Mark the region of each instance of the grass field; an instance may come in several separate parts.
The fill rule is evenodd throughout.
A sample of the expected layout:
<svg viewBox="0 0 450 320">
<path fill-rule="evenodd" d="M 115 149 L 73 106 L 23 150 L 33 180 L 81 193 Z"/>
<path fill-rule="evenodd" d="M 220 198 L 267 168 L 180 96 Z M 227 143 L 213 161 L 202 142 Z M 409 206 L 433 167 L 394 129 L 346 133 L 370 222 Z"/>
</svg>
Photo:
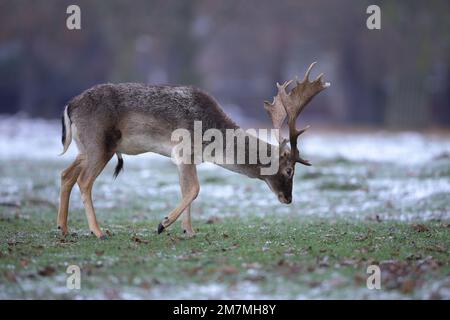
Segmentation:
<svg viewBox="0 0 450 320">
<path fill-rule="evenodd" d="M 70 235 L 64 238 L 56 231 L 56 207 L 58 203 L 59 173 L 70 161 L 75 151 L 61 159 L 55 156 L 60 151 L 58 126 L 52 122 L 15 121 L 2 119 L 0 131 L 0 298 L 58 298 L 81 299 L 128 298 L 175 299 L 232 298 L 265 299 L 341 298 L 348 299 L 407 298 L 450 299 L 450 138 L 406 133 L 352 134 L 311 134 L 305 140 L 305 153 L 315 166 L 308 168 L 298 166 L 295 179 L 294 202 L 290 205 L 280 204 L 264 184 L 207 164 L 199 166 L 201 192 L 193 207 L 193 224 L 198 234 L 192 238 L 183 236 L 179 221 L 161 235 L 156 234 L 157 224 L 180 200 L 177 173 L 171 161 L 156 156 L 125 157 L 125 170 L 116 181 L 112 179 L 114 160 L 99 178 L 94 189 L 94 200 L 100 225 L 110 236 L 103 242 L 90 235 L 78 190 L 74 188 L 69 216 Z M 66 289 L 66 267 L 77 264 L 81 269 L 81 290 Z M 381 269 L 381 290 L 369 290 L 366 286 L 368 265 L 379 265 Z"/>
</svg>

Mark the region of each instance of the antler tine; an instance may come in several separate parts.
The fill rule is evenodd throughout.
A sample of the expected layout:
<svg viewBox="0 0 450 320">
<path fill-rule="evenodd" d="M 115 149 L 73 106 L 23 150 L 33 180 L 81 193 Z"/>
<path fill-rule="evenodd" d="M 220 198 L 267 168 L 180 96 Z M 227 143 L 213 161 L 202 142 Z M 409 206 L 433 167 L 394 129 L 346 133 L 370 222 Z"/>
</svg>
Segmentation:
<svg viewBox="0 0 450 320">
<path fill-rule="evenodd" d="M 297 141 L 299 136 L 306 131 L 307 127 L 301 130 L 296 130 L 296 119 L 313 97 L 331 84 L 327 83 L 323 83 L 322 80 L 323 74 L 320 74 L 314 81 L 310 82 L 309 79 L 310 72 L 317 62 L 313 62 L 307 70 L 302 81 L 300 82 L 296 79 L 296 85 L 289 94 L 284 90 L 280 93 L 281 100 L 286 111 L 288 119 L 289 132 L 291 148 L 291 155 L 294 160 L 305 165 L 311 165 L 308 161 L 301 158 L 297 146 Z"/>
<path fill-rule="evenodd" d="M 310 80 L 309 79 L 309 75 L 312 69 L 315 65 L 317 63 L 316 61 L 312 63 L 311 64 L 307 70 L 304 76 L 303 82 L 304 81 Z"/>
<path fill-rule="evenodd" d="M 274 128 L 279 130 L 276 138 L 279 144 L 281 143 L 281 139 L 280 130 L 286 118 L 287 114 L 281 99 L 280 92 L 285 92 L 285 88 L 289 86 L 292 81 L 287 81 L 280 85 L 277 81 L 278 94 L 273 98 L 273 102 L 264 101 L 264 106 L 268 113 L 271 118 Z"/>
</svg>

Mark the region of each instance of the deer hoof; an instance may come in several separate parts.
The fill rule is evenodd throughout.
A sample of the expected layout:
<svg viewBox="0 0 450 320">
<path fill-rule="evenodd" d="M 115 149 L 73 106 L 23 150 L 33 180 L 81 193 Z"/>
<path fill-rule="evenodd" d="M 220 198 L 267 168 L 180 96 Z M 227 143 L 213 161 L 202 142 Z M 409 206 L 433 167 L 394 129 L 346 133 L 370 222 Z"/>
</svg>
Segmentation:
<svg viewBox="0 0 450 320">
<path fill-rule="evenodd" d="M 161 222 L 158 226 L 157 232 L 159 233 L 157 234 L 161 234 L 165 229 L 165 228 Z"/>
<path fill-rule="evenodd" d="M 185 229 L 184 228 L 183 233 L 184 233 L 186 237 L 190 238 L 195 236 L 197 234 L 192 230 L 190 231 Z"/>
<path fill-rule="evenodd" d="M 68 229 L 69 228 L 65 227 L 58 226 L 58 230 L 59 230 L 62 236 L 67 236 L 68 234 Z"/>
</svg>

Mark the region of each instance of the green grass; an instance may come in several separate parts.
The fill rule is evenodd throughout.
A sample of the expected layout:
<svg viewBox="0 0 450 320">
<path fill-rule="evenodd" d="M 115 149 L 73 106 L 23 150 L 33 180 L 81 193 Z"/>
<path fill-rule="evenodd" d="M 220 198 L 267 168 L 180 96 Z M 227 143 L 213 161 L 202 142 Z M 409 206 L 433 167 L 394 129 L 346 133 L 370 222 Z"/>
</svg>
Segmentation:
<svg viewBox="0 0 450 320">
<path fill-rule="evenodd" d="M 47 282 L 46 297 L 59 297 L 51 287 L 65 287 L 65 271 L 68 265 L 74 264 L 80 266 L 82 273 L 82 286 L 87 298 L 93 291 L 106 292 L 113 287 L 120 292 L 133 287 L 141 288 L 141 295 L 154 286 L 183 286 L 189 284 L 221 283 L 228 285 L 245 282 L 255 283 L 266 294 L 276 294 L 282 285 L 284 297 L 293 297 L 334 278 L 345 279 L 336 283 L 335 291 L 365 289 L 365 272 L 368 265 L 384 263 L 388 260 L 404 269 L 399 279 L 389 279 L 396 276 L 386 271 L 383 276 L 390 280 L 389 289 L 413 296 L 413 289 L 430 280 L 444 279 L 449 273 L 450 267 L 448 261 L 449 225 L 439 222 L 430 222 L 418 225 L 394 222 L 366 222 L 362 223 L 317 221 L 304 222 L 295 217 L 273 217 L 240 219 L 228 218 L 212 223 L 208 221 L 197 221 L 198 235 L 192 238 L 182 236 L 180 227 L 176 225 L 163 234 L 157 235 L 155 231 L 158 220 L 135 223 L 131 223 L 125 218 L 129 213 L 123 212 L 124 219 L 114 219 L 114 224 L 104 224 L 111 235 L 107 241 L 101 241 L 87 233 L 85 223 L 77 221 L 72 227 L 74 231 L 66 238 L 61 237 L 55 229 L 54 221 L 49 218 L 55 213 L 47 210 L 32 210 L 37 219 L 24 219 L 20 217 L 2 218 L 2 239 L 0 265 L 0 281 L 7 295 L 18 298 L 40 298 L 37 291 L 21 289 L 20 281 Z M 414 281 L 414 288 L 404 288 L 405 281 Z M 71 297 L 70 292 L 60 297 Z M 333 291 L 323 293 L 333 296 Z M 83 212 L 72 212 L 78 216 Z"/>
<path fill-rule="evenodd" d="M 407 185 L 438 182 L 445 178 L 441 163 L 436 170 L 439 174 L 411 176 L 408 168 L 393 167 L 387 164 L 366 164 L 341 160 L 338 164 L 323 160 L 311 170 L 300 168 L 296 182 L 296 203 L 291 206 L 280 205 L 264 186 L 255 181 L 222 171 L 200 170 L 202 193 L 193 208 L 193 224 L 198 233 L 193 239 L 183 235 L 178 221 L 160 236 L 156 234 L 156 226 L 179 199 L 176 173 L 168 162 L 156 163 L 149 168 L 136 164 L 129 164 L 124 175 L 114 182 L 110 178 L 111 166 L 95 185 L 95 201 L 99 223 L 110 235 L 108 240 L 102 241 L 89 234 L 78 191 L 74 191 L 69 218 L 70 235 L 63 239 L 56 230 L 56 207 L 58 191 L 58 171 L 65 165 L 46 161 L 31 162 L 25 161 L 1 164 L 0 217 L 0 298 L 246 298 L 450 298 L 444 288 L 450 284 L 449 250 L 450 246 L 449 220 L 440 218 L 448 212 L 450 200 L 442 190 L 415 199 L 408 194 Z M 367 265 L 380 265 L 382 272 L 382 291 L 366 289 Z M 77 264 L 82 270 L 81 290 L 73 291 L 66 289 L 66 267 Z M 403 184 L 405 189 L 395 190 L 394 186 Z M 427 212 L 426 219 L 416 219 Z M 227 188 L 231 188 L 232 195 L 227 195 Z"/>
</svg>

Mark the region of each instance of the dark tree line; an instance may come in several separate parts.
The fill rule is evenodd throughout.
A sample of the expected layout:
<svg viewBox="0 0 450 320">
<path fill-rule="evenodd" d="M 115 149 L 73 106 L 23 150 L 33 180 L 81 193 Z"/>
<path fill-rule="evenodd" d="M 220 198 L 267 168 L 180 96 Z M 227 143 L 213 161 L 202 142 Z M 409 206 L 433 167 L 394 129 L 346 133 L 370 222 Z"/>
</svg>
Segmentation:
<svg viewBox="0 0 450 320">
<path fill-rule="evenodd" d="M 394 127 L 419 127 L 450 124 L 449 92 L 450 80 L 450 4 L 447 0 L 423 1 L 377 1 L 382 11 L 382 30 L 366 29 L 366 7 L 373 2 L 344 0 L 339 1 L 323 0 L 309 1 L 287 0 L 214 1 L 200 0 L 188 1 L 164 0 L 98 0 L 60 1 L 3 0 L 0 4 L 0 113 L 23 112 L 31 116 L 56 117 L 71 97 L 92 85 L 103 82 L 135 82 L 192 84 L 204 87 L 226 106 L 237 105 L 230 109 L 256 121 L 266 120 L 261 104 L 275 93 L 275 83 L 302 74 L 311 61 L 318 60 L 317 72 L 325 72 L 333 88 L 319 97 L 308 115 L 318 121 L 386 125 Z M 65 27 L 67 5 L 76 3 L 82 8 L 82 31 L 70 31 Z"/>
</svg>

